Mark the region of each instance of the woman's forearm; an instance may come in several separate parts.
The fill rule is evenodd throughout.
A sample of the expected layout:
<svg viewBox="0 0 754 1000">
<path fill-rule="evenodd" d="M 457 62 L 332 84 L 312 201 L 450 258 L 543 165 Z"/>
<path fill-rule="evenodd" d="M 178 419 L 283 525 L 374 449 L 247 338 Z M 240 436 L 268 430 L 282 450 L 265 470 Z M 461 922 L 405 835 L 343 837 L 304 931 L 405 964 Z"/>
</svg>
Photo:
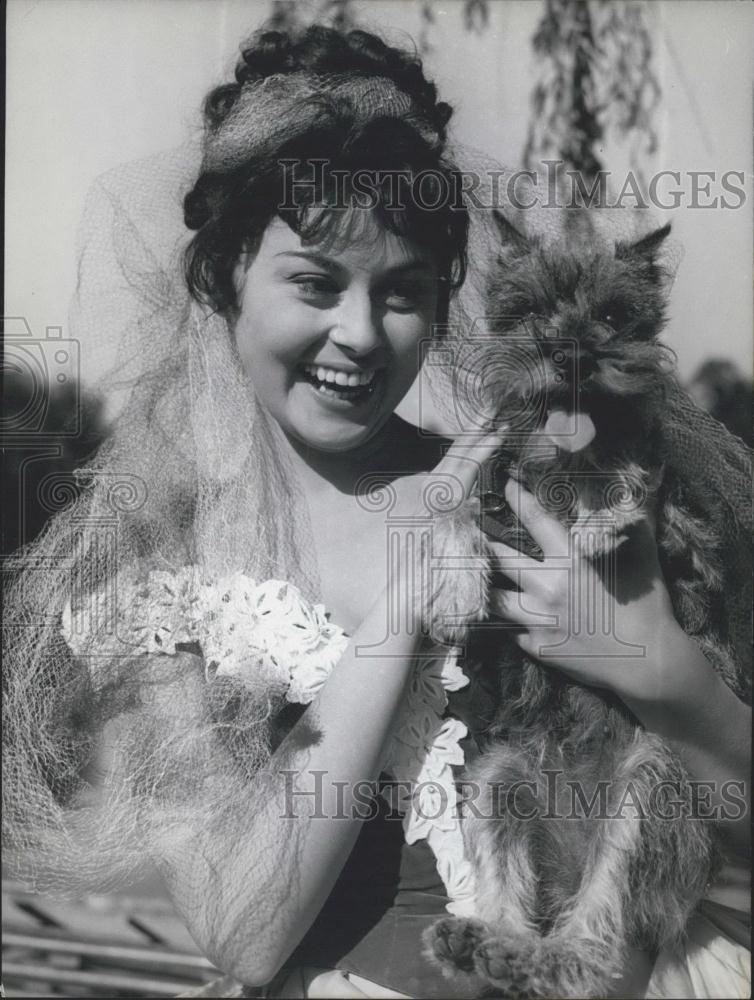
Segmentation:
<svg viewBox="0 0 754 1000">
<path fill-rule="evenodd" d="M 749 778 L 751 767 L 751 709 L 740 700 L 715 671 L 696 643 L 679 628 L 669 631 L 665 640 L 657 688 L 652 697 L 643 700 L 623 699 L 646 728 L 665 738 L 675 747 L 697 784 L 697 804 L 700 815 L 714 813 L 724 827 L 732 843 L 739 847 L 750 846 L 750 797 Z"/>
<path fill-rule="evenodd" d="M 372 609 L 300 724 L 318 731 L 319 739 L 304 749 L 295 749 L 300 735 L 296 726 L 274 757 L 269 773 L 249 787 L 247 801 L 238 801 L 235 829 L 244 828 L 244 836 L 219 838 L 197 823 L 181 844 L 179 865 L 172 860 L 164 864 L 175 903 L 198 943 L 218 967 L 251 986 L 269 981 L 307 931 L 329 894 L 349 854 L 361 826 L 358 809 L 352 810 L 354 790 L 379 776 L 385 744 L 419 645 L 420 633 L 393 632 L 387 628 L 391 591 L 389 587 Z M 372 656 L 357 648 L 377 646 Z"/>
</svg>

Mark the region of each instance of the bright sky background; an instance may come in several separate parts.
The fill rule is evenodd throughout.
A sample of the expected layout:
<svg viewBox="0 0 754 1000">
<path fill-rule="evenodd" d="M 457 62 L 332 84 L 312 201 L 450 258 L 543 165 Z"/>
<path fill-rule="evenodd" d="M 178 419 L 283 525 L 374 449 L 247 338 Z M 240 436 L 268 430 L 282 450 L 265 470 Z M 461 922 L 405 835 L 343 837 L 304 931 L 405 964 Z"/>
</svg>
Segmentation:
<svg viewBox="0 0 754 1000">
<path fill-rule="evenodd" d="M 6 231 L 6 315 L 25 315 L 38 335 L 49 325 L 65 326 L 75 275 L 75 233 L 86 190 L 97 175 L 117 163 L 179 144 L 197 125 L 197 111 L 208 88 L 231 74 L 239 43 L 269 12 L 268 0 L 8 0 Z M 682 208 L 662 214 L 660 222 L 670 219 L 686 253 L 673 289 L 669 341 L 678 353 L 681 375 L 688 376 L 708 355 L 730 357 L 749 373 L 752 365 L 752 108 L 754 5 L 733 0 L 662 0 L 649 5 L 664 98 L 658 123 L 662 143 L 654 168 L 682 171 L 686 203 L 690 197 L 689 171 L 743 171 L 746 175 L 747 203 L 735 210 Z M 456 135 L 513 166 L 519 163 L 525 139 L 533 74 L 530 37 L 543 7 L 534 0 L 491 0 L 491 25 L 482 36 L 461 30 L 462 8 L 458 0 L 436 0 L 432 51 L 425 61 L 444 98 L 456 107 Z M 418 3 L 405 0 L 361 0 L 365 22 L 398 42 L 419 33 Z M 621 169 L 620 151 L 605 150 L 608 165 Z"/>
</svg>

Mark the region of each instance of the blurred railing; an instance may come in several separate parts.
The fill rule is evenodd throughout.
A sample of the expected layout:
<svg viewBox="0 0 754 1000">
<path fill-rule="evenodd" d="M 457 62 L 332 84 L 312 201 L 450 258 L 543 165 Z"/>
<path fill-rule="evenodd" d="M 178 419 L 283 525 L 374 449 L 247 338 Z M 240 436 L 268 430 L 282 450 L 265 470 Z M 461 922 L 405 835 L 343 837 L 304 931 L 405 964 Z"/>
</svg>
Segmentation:
<svg viewBox="0 0 754 1000">
<path fill-rule="evenodd" d="M 93 896 L 74 902 L 63 902 L 25 892 L 12 882 L 4 882 L 2 896 L 2 981 L 6 997 L 74 997 L 78 998 L 167 997 L 194 990 L 217 978 L 220 974 L 200 953 L 166 898 L 130 896 Z"/>
</svg>

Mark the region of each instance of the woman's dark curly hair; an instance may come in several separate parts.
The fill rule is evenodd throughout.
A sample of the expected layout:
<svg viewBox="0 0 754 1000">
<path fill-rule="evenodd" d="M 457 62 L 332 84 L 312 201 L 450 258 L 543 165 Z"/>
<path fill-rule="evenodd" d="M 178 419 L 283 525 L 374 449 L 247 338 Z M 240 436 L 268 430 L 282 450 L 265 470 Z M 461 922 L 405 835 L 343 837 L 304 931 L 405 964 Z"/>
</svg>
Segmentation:
<svg viewBox="0 0 754 1000">
<path fill-rule="evenodd" d="M 274 75 L 307 72 L 313 75 L 358 76 L 387 79 L 410 98 L 415 111 L 405 117 L 379 116 L 363 121 L 350 103 L 318 96 L 316 122 L 308 132 L 280 142 L 273 151 L 251 152 L 245 163 L 227 170 L 205 170 L 184 200 L 184 220 L 195 233 L 185 254 L 186 281 L 192 296 L 230 315 L 237 309 L 237 290 L 232 277 L 241 253 L 253 251 L 271 220 L 279 215 L 305 242 L 348 238 L 343 226 L 343 178 L 371 176 L 369 206 L 386 229 L 431 251 L 437 262 L 441 280 L 438 320 L 444 320 L 450 294 L 465 277 L 468 216 L 459 195 L 459 173 L 444 155 L 446 127 L 453 110 L 438 100 L 435 85 L 426 79 L 417 55 L 391 47 L 375 36 L 359 29 L 344 33 L 316 24 L 293 36 L 285 32 L 262 30 L 243 50 L 235 72 L 236 82 L 219 86 L 209 93 L 203 109 L 208 133 L 218 132 L 247 84 Z M 314 168 L 315 161 L 326 161 L 328 170 Z M 313 206 L 330 206 L 328 211 L 311 211 Z M 405 181 L 396 193 L 396 178 Z"/>
</svg>

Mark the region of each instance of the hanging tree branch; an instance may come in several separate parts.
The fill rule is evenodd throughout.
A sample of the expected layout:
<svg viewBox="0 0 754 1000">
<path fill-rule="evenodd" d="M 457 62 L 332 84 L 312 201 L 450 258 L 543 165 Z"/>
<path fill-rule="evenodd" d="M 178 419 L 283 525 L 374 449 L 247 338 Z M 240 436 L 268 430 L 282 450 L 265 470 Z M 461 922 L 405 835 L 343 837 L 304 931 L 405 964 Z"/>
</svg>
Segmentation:
<svg viewBox="0 0 754 1000">
<path fill-rule="evenodd" d="M 545 10 L 532 41 L 540 75 L 532 95 L 532 113 L 524 156 L 525 164 L 531 169 L 544 159 L 562 160 L 566 168 L 592 179 L 604 167 L 602 149 L 604 141 L 612 136 L 630 142 L 631 165 L 638 177 L 642 177 L 641 160 L 655 151 L 657 142 L 652 120 L 660 98 L 660 87 L 653 70 L 651 37 L 646 26 L 643 3 L 612 0 L 545 0 Z"/>
<path fill-rule="evenodd" d="M 302 3 L 298 0 L 270 0 L 271 6 L 268 24 L 276 30 L 286 30 L 312 20 L 322 20 L 341 31 L 346 31 L 356 26 L 357 18 L 352 0 L 319 0 L 316 10 L 312 11 L 311 5 Z M 490 0 L 465 0 L 459 7 L 464 28 L 468 31 L 480 34 L 488 27 L 490 19 Z M 420 24 L 417 47 L 424 56 L 432 50 L 431 33 L 436 23 L 434 6 L 437 0 L 414 0 L 419 4 Z"/>
</svg>

